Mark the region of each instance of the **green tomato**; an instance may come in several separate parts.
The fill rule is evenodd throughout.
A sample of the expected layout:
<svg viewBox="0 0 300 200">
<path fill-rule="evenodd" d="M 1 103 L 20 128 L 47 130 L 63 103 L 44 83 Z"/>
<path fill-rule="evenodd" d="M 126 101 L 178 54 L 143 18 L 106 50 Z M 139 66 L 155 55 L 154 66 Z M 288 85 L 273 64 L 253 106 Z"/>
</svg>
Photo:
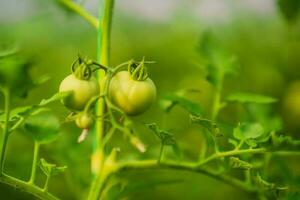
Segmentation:
<svg viewBox="0 0 300 200">
<path fill-rule="evenodd" d="M 84 129 L 88 129 L 93 125 L 94 121 L 92 117 L 93 116 L 91 116 L 87 114 L 83 114 L 79 115 L 76 119 L 75 122 L 78 128 Z"/>
<path fill-rule="evenodd" d="M 134 80 L 131 75 L 127 70 L 119 72 L 111 79 L 109 87 L 109 96 L 112 101 L 128 115 L 137 115 L 142 113 L 149 108 L 154 101 L 156 97 L 156 88 L 152 80 L 149 78 L 143 81 Z"/>
<path fill-rule="evenodd" d="M 62 102 L 66 107 L 72 110 L 83 110 L 85 106 L 91 98 L 99 94 L 100 90 L 99 84 L 97 80 L 92 76 L 89 80 L 83 80 L 79 79 L 74 75 L 72 74 L 68 76 L 61 82 L 59 89 L 59 93 L 60 92 L 72 91 L 72 94 L 65 98 Z"/>
</svg>

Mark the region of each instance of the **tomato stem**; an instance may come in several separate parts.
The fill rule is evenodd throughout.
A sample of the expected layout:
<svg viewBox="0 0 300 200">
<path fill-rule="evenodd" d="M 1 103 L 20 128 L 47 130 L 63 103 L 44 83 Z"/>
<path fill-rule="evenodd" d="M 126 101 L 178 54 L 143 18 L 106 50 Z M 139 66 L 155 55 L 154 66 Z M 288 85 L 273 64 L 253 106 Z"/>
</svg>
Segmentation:
<svg viewBox="0 0 300 200">
<path fill-rule="evenodd" d="M 160 164 L 163 156 L 164 150 L 165 145 L 163 144 L 161 144 L 159 155 L 157 163 Z"/>
<path fill-rule="evenodd" d="M 110 39 L 111 27 L 113 11 L 114 4 L 114 0 L 100 0 L 99 11 L 99 16 L 98 20 L 99 26 L 97 30 L 98 31 L 97 38 L 97 62 L 104 66 L 110 66 L 109 58 L 110 46 Z M 96 121 L 95 135 L 96 147 L 94 152 L 99 152 L 96 154 L 100 159 L 99 168 L 92 172 L 97 176 L 95 176 L 89 191 L 88 200 L 98 200 L 98 198 L 105 184 L 105 179 L 106 178 L 102 177 L 104 152 L 102 142 L 104 134 L 104 119 L 102 118 Z M 96 116 L 103 116 L 105 109 L 105 98 L 101 98 L 98 102 L 96 109 Z M 105 76 L 105 71 L 97 71 L 97 78 L 100 83 Z M 100 84 L 100 91 L 104 91 L 106 87 L 105 84 Z"/>
<path fill-rule="evenodd" d="M 29 183 L 18 179 L 5 174 L 2 174 L 2 176 L 0 176 L 0 182 L 11 186 L 16 188 L 23 192 L 25 192 L 33 195 L 39 199 L 48 200 L 58 200 L 60 199 L 55 196 L 46 191 L 45 191 L 37 186 L 29 184 Z"/>
<path fill-rule="evenodd" d="M 34 152 L 33 161 L 31 175 L 29 182 L 29 184 L 34 184 L 35 179 L 36 175 L 37 165 L 38 161 L 38 157 L 40 145 L 36 140 L 34 143 Z"/>
<path fill-rule="evenodd" d="M 3 173 L 4 167 L 5 156 L 7 144 L 9 133 L 9 127 L 10 109 L 10 92 L 8 88 L 4 88 L 3 90 L 4 98 L 4 110 L 5 114 L 4 128 L 3 133 L 1 146 L 0 163 L 0 177 Z"/>
</svg>

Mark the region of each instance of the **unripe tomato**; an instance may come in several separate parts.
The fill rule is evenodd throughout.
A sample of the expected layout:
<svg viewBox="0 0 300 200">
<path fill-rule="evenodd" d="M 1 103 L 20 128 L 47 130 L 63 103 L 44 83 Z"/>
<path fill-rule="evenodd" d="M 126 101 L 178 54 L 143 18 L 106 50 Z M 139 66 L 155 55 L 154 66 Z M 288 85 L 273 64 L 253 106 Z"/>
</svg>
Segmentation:
<svg viewBox="0 0 300 200">
<path fill-rule="evenodd" d="M 152 80 L 148 78 L 142 81 L 134 80 L 131 75 L 128 71 L 121 71 L 116 74 L 111 80 L 109 87 L 109 95 L 112 101 L 128 115 L 137 115 L 147 110 L 154 101 L 156 97 L 156 88 Z"/>
<path fill-rule="evenodd" d="M 87 114 L 81 114 L 83 115 L 79 115 L 76 119 L 75 122 L 78 128 L 84 129 L 88 129 L 93 125 L 94 121 L 92 117 L 93 116 L 91 116 Z"/>
<path fill-rule="evenodd" d="M 72 110 L 83 110 L 85 106 L 91 98 L 99 94 L 100 90 L 100 88 L 98 82 L 93 76 L 88 80 L 83 80 L 79 79 L 73 74 L 72 74 L 68 76 L 61 82 L 59 89 L 60 92 L 72 91 L 73 93 L 63 100 L 62 103 L 68 108 Z"/>
</svg>

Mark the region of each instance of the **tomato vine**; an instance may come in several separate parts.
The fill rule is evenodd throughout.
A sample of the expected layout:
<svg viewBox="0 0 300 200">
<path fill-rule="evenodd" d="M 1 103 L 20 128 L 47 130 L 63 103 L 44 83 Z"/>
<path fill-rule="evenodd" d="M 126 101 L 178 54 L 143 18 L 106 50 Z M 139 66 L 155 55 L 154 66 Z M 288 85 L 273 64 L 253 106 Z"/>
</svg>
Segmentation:
<svg viewBox="0 0 300 200">
<path fill-rule="evenodd" d="M 213 50 L 210 38 L 205 36 L 198 50 L 207 62 L 208 82 L 213 86 L 214 92 L 211 99 L 211 108 L 209 113 L 204 113 L 203 109 L 198 104 L 187 99 L 182 91 L 168 96 L 163 99 L 165 104 L 163 108 L 166 113 L 170 113 L 174 106 L 179 105 L 189 113 L 191 122 L 200 126 L 205 134 L 205 140 L 199 153 L 199 159 L 195 161 L 183 161 L 178 144 L 173 134 L 168 130 L 161 129 L 156 123 L 146 125 L 160 141 L 160 151 L 157 159 L 122 161 L 118 159 L 119 148 L 113 148 L 108 155 L 105 150 L 112 136 L 117 132 L 121 132 L 136 149 L 143 153 L 146 149 L 145 145 L 134 133 L 131 119 L 127 115 L 135 115 L 145 111 L 156 98 L 156 87 L 150 78 L 145 64 L 153 63 L 144 59 L 139 62 L 131 60 L 112 68 L 110 62 L 110 39 L 114 4 L 114 0 L 100 0 L 98 20 L 81 6 L 72 0 L 56 0 L 79 15 L 94 27 L 97 32 L 97 57 L 95 61 L 80 57 L 72 64 L 72 81 L 88 82 L 94 80 L 93 94 L 78 95 L 87 97 L 79 106 L 67 105 L 66 101 L 75 95 L 78 85 L 74 88 L 61 89 L 59 93 L 34 105 L 15 109 L 11 109 L 11 100 L 15 86 L 7 85 L 1 86 L 1 91 L 4 96 L 4 111 L 1 115 L 1 126 L 3 123 L 3 132 L 0 159 L 0 182 L 4 183 L 45 200 L 55 200 L 60 199 L 49 192 L 49 184 L 51 177 L 64 171 L 67 166 L 59 166 L 48 162 L 44 159 L 39 159 L 39 152 L 41 145 L 51 142 L 56 139 L 60 125 L 57 120 L 45 107 L 56 101 L 63 101 L 72 112 L 67 120 L 75 122 L 79 128 L 89 130 L 94 138 L 95 146 L 91 161 L 93 175 L 87 197 L 88 200 L 104 199 L 107 194 L 108 183 L 112 177 L 120 172 L 135 170 L 155 170 L 164 169 L 185 171 L 203 174 L 258 196 L 264 196 L 265 191 L 279 192 L 290 188 L 280 186 L 263 179 L 256 168 L 260 168 L 265 163 L 260 163 L 256 166 L 243 156 L 264 155 L 266 160 L 272 155 L 285 156 L 300 156 L 300 141 L 294 140 L 289 137 L 280 136 L 273 130 L 265 134 L 261 125 L 255 122 L 241 123 L 233 130 L 233 138 L 229 138 L 228 143 L 233 144 L 233 148 L 227 149 L 218 144 L 217 136 L 221 133 L 218 120 L 219 112 L 230 103 L 265 104 L 275 103 L 276 99 L 261 95 L 245 93 L 234 94 L 224 98 L 222 93 L 225 76 L 236 73 L 236 59 L 221 50 Z M 27 182 L 8 175 L 4 172 L 5 156 L 9 134 L 21 127 L 25 132 L 29 132 L 34 141 L 34 148 L 31 175 Z M 135 110 L 127 110 L 121 103 L 128 105 L 127 101 L 120 103 L 114 99 L 111 89 L 114 85 L 113 90 L 120 89 L 124 82 L 118 85 L 114 81 L 122 74 L 135 84 L 146 83 L 144 90 L 150 89 L 144 98 L 148 101 L 137 102 L 143 105 Z M 35 182 L 37 167 L 41 168 L 46 177 L 44 185 L 40 186 Z M 241 178 L 226 174 L 229 169 L 238 169 L 243 171 L 245 177 Z M 165 150 L 168 146 L 172 148 L 178 159 L 165 158 Z M 90 90 L 89 88 L 79 88 L 80 92 Z M 282 145 L 290 147 L 290 149 L 281 149 Z M 97 80 L 93 79 L 93 73 L 97 74 Z M 85 134 L 79 141 L 85 140 Z M 30 88 L 31 84 L 23 84 Z M 127 66 L 127 71 L 121 70 Z M 95 129 L 90 129 L 95 123 Z M 222 163 L 216 167 L 215 163 Z M 97 67 L 92 70 L 92 65 Z M 42 136 L 38 133 L 46 133 Z"/>
</svg>

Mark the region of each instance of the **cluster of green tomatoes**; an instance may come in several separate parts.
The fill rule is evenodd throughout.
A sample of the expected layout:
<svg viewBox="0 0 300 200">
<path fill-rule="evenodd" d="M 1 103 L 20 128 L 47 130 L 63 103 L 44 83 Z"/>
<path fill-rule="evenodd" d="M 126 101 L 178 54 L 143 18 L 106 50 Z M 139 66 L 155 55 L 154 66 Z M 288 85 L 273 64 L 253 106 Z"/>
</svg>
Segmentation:
<svg viewBox="0 0 300 200">
<path fill-rule="evenodd" d="M 89 129 L 93 124 L 96 118 L 93 113 L 93 106 L 99 98 L 105 97 L 127 115 L 139 115 L 148 109 L 154 101 L 156 97 L 156 88 L 154 83 L 148 76 L 147 69 L 145 65 L 145 61 L 138 62 L 132 61 L 125 63 L 127 66 L 127 70 L 122 69 L 122 66 L 111 69 L 99 64 L 94 61 L 85 59 L 80 57 L 72 64 L 72 74 L 68 75 L 61 83 L 59 88 L 59 92 L 71 92 L 66 98 L 62 100 L 63 105 L 76 114 L 74 118 L 77 126 L 82 129 Z M 99 69 L 104 69 L 106 73 L 105 77 L 99 81 L 94 77 L 94 72 Z"/>
</svg>

